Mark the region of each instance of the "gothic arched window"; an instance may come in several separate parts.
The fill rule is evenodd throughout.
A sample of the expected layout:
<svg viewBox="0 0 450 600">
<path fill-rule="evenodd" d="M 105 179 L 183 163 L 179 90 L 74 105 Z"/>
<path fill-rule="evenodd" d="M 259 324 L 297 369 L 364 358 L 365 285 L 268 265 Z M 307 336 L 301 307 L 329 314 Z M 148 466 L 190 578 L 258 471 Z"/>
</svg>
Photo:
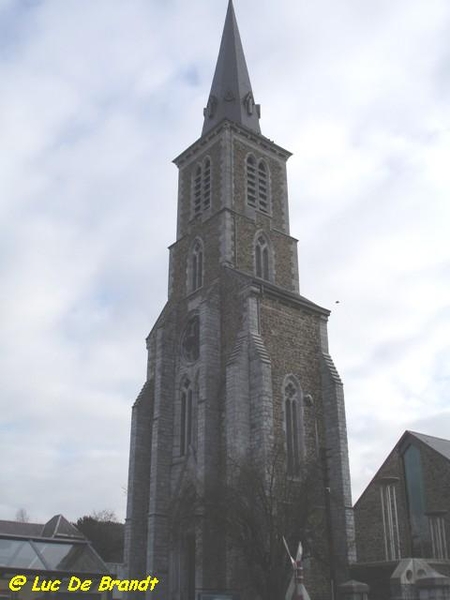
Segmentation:
<svg viewBox="0 0 450 600">
<path fill-rule="evenodd" d="M 246 162 L 247 199 L 247 204 L 252 207 L 256 208 L 265 213 L 269 213 L 269 181 L 268 168 L 266 164 L 262 159 L 257 162 L 253 155 L 248 155 Z"/>
<path fill-rule="evenodd" d="M 193 392 L 191 382 L 186 378 L 181 388 L 180 399 L 181 416 L 180 423 L 180 455 L 183 456 L 187 453 L 189 447 L 193 440 Z"/>
<path fill-rule="evenodd" d="M 255 159 L 252 155 L 248 155 L 246 163 L 247 179 L 247 204 L 252 207 L 256 207 L 257 201 L 257 190 L 256 167 L 256 163 Z"/>
<path fill-rule="evenodd" d="M 202 169 L 199 164 L 196 169 L 194 174 L 193 201 L 193 210 L 194 216 L 201 214 L 201 207 L 202 185 Z"/>
<path fill-rule="evenodd" d="M 194 217 L 201 215 L 202 211 L 207 210 L 211 204 L 211 161 L 209 157 L 206 157 L 202 163 L 197 165 L 193 175 L 192 209 Z"/>
<path fill-rule="evenodd" d="M 258 191 L 259 209 L 263 212 L 269 213 L 268 198 L 268 180 L 267 169 L 266 165 L 263 160 L 260 160 L 258 164 Z"/>
<path fill-rule="evenodd" d="M 202 242 L 198 239 L 196 239 L 193 246 L 191 253 L 190 278 L 190 291 L 194 291 L 202 287 L 203 283 L 203 247 Z"/>
<path fill-rule="evenodd" d="M 211 202 L 211 162 L 209 158 L 210 157 L 206 157 L 203 164 L 203 210 L 209 209 Z"/>
<path fill-rule="evenodd" d="M 294 476 L 299 475 L 302 451 L 302 441 L 303 437 L 302 432 L 303 422 L 301 392 L 298 384 L 293 377 L 288 377 L 285 381 L 283 393 L 284 398 L 286 443 L 287 469 L 288 474 Z"/>
<path fill-rule="evenodd" d="M 270 264 L 269 245 L 266 238 L 263 234 L 259 234 L 256 239 L 255 246 L 255 275 L 260 278 L 267 280 L 270 280 Z"/>
</svg>

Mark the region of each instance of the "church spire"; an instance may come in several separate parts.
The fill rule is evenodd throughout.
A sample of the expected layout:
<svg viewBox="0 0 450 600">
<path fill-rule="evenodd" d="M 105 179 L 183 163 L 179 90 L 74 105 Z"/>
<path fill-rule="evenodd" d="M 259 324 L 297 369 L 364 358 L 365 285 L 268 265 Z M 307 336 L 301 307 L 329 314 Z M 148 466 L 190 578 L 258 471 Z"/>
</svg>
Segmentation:
<svg viewBox="0 0 450 600">
<path fill-rule="evenodd" d="M 232 1 L 229 0 L 228 8 L 217 62 L 208 103 L 204 111 L 205 118 L 202 133 L 204 135 L 223 119 L 227 119 L 260 133 L 259 121 L 260 113 L 260 105 L 255 105 L 251 86 Z"/>
</svg>

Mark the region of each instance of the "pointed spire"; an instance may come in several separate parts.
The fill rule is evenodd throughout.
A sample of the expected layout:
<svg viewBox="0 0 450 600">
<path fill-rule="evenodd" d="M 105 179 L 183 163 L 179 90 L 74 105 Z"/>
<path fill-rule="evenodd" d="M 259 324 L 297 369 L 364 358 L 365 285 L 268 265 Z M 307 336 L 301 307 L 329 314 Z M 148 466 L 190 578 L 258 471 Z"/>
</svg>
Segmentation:
<svg viewBox="0 0 450 600">
<path fill-rule="evenodd" d="M 251 86 L 232 1 L 229 0 L 228 8 L 217 62 L 208 103 L 204 111 L 205 118 L 202 132 L 202 136 L 225 118 L 242 125 L 260 134 L 259 120 L 260 112 L 260 105 L 255 105 Z"/>
</svg>

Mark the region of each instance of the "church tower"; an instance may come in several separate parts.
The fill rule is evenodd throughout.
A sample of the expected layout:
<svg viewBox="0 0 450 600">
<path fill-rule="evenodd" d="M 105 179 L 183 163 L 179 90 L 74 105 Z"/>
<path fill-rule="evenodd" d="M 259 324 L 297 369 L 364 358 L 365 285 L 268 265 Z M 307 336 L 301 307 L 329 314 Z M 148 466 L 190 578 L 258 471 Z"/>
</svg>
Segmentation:
<svg viewBox="0 0 450 600">
<path fill-rule="evenodd" d="M 179 172 L 177 239 L 170 249 L 168 301 L 147 339 L 148 361 L 146 381 L 133 407 L 127 513 L 125 559 L 130 579 L 155 575 L 160 582 L 150 596 L 156 600 L 199 600 L 211 590 L 241 594 L 225 539 L 204 520 L 173 534 L 173 507 L 190 484 L 204 492 L 225 476 L 227 461 L 250 456 L 260 464 L 269 459 L 275 443 L 283 446 L 287 476 L 295 477 L 303 462 L 316 458 L 325 467 L 317 472 L 324 494 L 324 510 L 328 506 L 328 530 L 323 533 L 333 574 L 338 583 L 353 555 L 353 525 L 344 402 L 342 384 L 328 351 L 327 320 L 330 313 L 299 294 L 297 240 L 290 235 L 286 167 L 290 153 L 261 134 L 259 105 L 255 103 L 233 7 L 229 1 L 219 54 L 204 118 L 202 136 L 174 160 Z M 329 567 L 317 568 L 315 577 L 321 581 L 322 598 L 330 598 Z M 326 502 L 326 492 L 332 493 L 333 501 Z"/>
</svg>

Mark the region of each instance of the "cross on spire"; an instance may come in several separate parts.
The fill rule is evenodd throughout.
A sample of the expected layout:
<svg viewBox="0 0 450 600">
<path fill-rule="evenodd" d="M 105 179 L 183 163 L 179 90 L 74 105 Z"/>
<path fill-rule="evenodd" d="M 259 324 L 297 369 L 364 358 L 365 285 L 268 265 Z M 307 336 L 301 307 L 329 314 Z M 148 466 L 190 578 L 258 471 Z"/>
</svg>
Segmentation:
<svg viewBox="0 0 450 600">
<path fill-rule="evenodd" d="M 207 106 L 204 110 L 204 122 L 202 135 L 208 132 L 223 119 L 228 119 L 254 131 L 260 133 L 259 119 L 260 115 L 260 107 L 254 103 L 253 94 L 232 1 L 229 2 L 217 62 Z"/>
</svg>

